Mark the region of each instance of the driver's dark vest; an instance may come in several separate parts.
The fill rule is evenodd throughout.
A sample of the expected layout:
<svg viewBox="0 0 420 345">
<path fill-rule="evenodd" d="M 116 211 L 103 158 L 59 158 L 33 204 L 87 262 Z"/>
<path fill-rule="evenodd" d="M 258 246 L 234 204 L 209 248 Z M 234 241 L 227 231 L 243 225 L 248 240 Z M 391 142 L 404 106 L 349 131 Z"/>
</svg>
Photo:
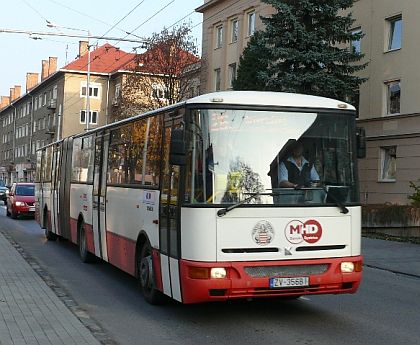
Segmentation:
<svg viewBox="0 0 420 345">
<path fill-rule="evenodd" d="M 312 167 L 312 165 L 307 162 L 303 164 L 302 170 L 299 170 L 299 169 L 295 164 L 290 161 L 286 160 L 284 163 L 287 169 L 288 173 L 288 180 L 289 182 L 303 186 L 309 184 L 311 180 L 310 175 Z"/>
</svg>

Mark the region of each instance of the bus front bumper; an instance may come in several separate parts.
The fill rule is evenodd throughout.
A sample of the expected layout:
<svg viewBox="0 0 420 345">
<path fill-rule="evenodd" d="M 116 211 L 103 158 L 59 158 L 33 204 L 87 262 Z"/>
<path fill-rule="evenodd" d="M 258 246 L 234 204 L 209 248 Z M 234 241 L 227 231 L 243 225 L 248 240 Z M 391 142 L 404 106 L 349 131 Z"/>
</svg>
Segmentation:
<svg viewBox="0 0 420 345">
<path fill-rule="evenodd" d="M 356 293 L 361 281 L 363 256 L 306 260 L 268 261 L 248 262 L 199 262 L 184 260 L 180 260 L 180 274 L 183 303 L 192 303 L 216 301 L 225 301 L 231 299 L 239 299 L 277 297 L 297 297 L 303 295 L 328 294 Z M 307 282 L 305 286 L 283 287 L 270 287 L 270 281 L 274 278 L 292 278 L 299 277 L 297 281 Z M 213 272 L 220 276 L 220 272 L 226 272 L 226 277 L 212 278 Z M 353 272 L 349 272 L 348 266 L 354 266 Z"/>
</svg>

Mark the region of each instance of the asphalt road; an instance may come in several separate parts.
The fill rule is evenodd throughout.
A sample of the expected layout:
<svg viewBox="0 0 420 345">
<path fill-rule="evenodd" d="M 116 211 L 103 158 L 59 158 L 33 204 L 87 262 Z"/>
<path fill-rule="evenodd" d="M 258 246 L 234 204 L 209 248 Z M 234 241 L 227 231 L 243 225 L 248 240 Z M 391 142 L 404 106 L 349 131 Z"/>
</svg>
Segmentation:
<svg viewBox="0 0 420 345">
<path fill-rule="evenodd" d="M 99 322 L 118 344 L 198 344 L 202 345 L 209 344 L 276 344 L 321 345 L 352 344 L 420 344 L 420 279 L 371 268 L 365 268 L 363 281 L 359 291 L 356 295 L 322 296 L 304 297 L 294 301 L 281 300 L 249 301 L 194 305 L 183 305 L 173 302 L 157 307 L 148 305 L 137 290 L 136 280 L 106 263 L 84 264 L 79 260 L 76 246 L 64 241 L 47 242 L 35 221 L 26 219 L 13 220 L 6 217 L 4 207 L 0 207 L 0 224 L 26 252 L 36 259 L 40 264 L 58 283 L 64 287 L 87 313 Z"/>
</svg>

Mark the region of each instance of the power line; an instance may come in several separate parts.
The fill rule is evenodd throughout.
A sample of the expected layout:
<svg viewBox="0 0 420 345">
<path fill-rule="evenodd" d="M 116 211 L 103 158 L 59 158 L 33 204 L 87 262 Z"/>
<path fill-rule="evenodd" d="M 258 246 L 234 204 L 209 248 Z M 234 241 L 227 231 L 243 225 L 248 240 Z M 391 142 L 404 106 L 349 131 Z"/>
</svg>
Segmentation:
<svg viewBox="0 0 420 345">
<path fill-rule="evenodd" d="M 84 13 L 80 11 L 70 7 L 57 1 L 53 0 L 47 0 L 50 1 L 50 2 L 67 9 L 80 15 L 93 20 L 100 23 L 110 27 L 113 25 L 111 24 L 106 22 L 100 19 L 94 17 L 88 14 Z M 132 33 L 129 33 L 125 30 L 121 28 L 117 27 L 115 28 L 122 32 L 138 38 L 142 38 Z"/>
<path fill-rule="evenodd" d="M 140 28 L 143 25 L 160 13 L 175 1 L 176 0 L 172 0 L 148 18 L 142 23 L 134 29 L 132 30 L 133 32 Z M 98 59 L 107 54 L 107 50 L 106 52 L 95 56 L 93 60 L 89 63 L 91 63 L 97 59 Z M 120 40 L 115 43 L 115 47 L 118 44 L 131 34 L 132 33 L 127 33 L 127 35 L 125 36 Z M 76 98 L 76 95 L 70 97 L 66 100 L 67 104 L 72 98 Z M 81 70 L 89 65 L 88 64 L 88 63 L 83 66 L 79 69 Z M 116 64 L 116 62 L 114 62 L 114 63 L 108 66 L 110 68 Z M 79 101 L 77 100 L 70 105 L 70 106 L 75 104 Z M 144 41 L 143 39 L 142 44 Z M 54 0 L 49 0 L 52 1 Z"/>
<path fill-rule="evenodd" d="M 45 17 L 35 8 L 29 3 L 25 0 L 20 0 L 23 2 L 30 8 L 35 12 L 43 19 L 46 21 L 48 21 L 46 17 Z"/>
<path fill-rule="evenodd" d="M 145 0 L 142 0 L 132 9 L 124 16 L 115 24 L 102 35 L 104 36 L 110 32 L 113 29 L 120 23 L 136 10 Z M 130 33 L 126 32 L 124 33 L 128 34 Z"/>
<path fill-rule="evenodd" d="M 170 5 L 174 2 L 176 1 L 174 0 L 171 1 L 155 13 L 147 19 L 134 29 L 130 32 L 133 32 L 137 30 L 142 26 L 152 19 L 157 15 L 160 13 Z"/>
</svg>

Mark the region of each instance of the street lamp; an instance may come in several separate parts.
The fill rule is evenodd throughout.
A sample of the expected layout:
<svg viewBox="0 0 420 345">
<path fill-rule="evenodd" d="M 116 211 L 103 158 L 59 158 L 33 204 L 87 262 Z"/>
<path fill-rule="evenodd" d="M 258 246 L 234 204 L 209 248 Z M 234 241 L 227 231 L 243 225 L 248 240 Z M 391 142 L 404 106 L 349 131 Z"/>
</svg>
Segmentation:
<svg viewBox="0 0 420 345">
<path fill-rule="evenodd" d="M 88 30 L 76 28 L 69 27 L 59 26 L 47 20 L 46 19 L 47 25 L 47 27 L 54 28 L 60 28 L 70 30 L 86 32 L 87 34 L 86 38 L 87 38 L 88 59 L 87 66 L 86 99 L 86 105 L 85 114 L 86 126 L 85 130 L 88 131 L 89 129 L 89 122 L 91 117 L 90 112 L 90 84 L 91 64 L 90 43 L 90 31 Z"/>
</svg>

